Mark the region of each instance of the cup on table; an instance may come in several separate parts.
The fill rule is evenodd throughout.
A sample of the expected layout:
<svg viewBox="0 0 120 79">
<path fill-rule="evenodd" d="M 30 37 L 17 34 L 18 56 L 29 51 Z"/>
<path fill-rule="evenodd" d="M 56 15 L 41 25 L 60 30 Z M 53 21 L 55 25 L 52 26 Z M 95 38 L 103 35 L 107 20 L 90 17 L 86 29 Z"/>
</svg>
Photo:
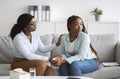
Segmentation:
<svg viewBox="0 0 120 79">
<path fill-rule="evenodd" d="M 29 68 L 30 77 L 31 76 L 36 76 L 36 68 Z"/>
</svg>

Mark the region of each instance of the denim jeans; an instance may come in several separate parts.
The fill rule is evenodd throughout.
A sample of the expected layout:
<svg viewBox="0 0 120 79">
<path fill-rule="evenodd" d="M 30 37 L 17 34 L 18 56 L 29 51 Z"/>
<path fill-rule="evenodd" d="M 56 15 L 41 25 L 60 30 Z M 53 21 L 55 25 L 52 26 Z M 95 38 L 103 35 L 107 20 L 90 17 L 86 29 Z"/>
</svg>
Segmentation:
<svg viewBox="0 0 120 79">
<path fill-rule="evenodd" d="M 83 74 L 92 72 L 98 69 L 99 65 L 99 62 L 97 60 L 91 59 L 87 59 L 85 60 L 81 61 L 83 60 L 77 61 L 75 61 L 70 64 L 68 63 L 62 64 L 59 69 L 59 72 L 61 76 L 81 76 Z"/>
</svg>

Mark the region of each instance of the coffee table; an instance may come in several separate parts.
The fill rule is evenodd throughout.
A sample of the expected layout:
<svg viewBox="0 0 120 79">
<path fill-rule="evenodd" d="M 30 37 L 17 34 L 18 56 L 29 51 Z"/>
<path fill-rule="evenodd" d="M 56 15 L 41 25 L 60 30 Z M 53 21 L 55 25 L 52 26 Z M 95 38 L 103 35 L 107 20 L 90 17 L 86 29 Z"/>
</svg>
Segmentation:
<svg viewBox="0 0 120 79">
<path fill-rule="evenodd" d="M 33 78 L 32 76 L 31 79 L 66 79 L 70 76 L 36 76 Z M 74 78 L 73 79 L 77 78 L 76 79 L 78 78 L 79 79 L 92 79 L 94 78 L 86 77 L 81 77 L 83 76 L 79 77 L 75 76 L 71 76 L 72 78 L 70 79 Z M 10 76 L 0 76 L 0 79 L 10 79 Z"/>
</svg>

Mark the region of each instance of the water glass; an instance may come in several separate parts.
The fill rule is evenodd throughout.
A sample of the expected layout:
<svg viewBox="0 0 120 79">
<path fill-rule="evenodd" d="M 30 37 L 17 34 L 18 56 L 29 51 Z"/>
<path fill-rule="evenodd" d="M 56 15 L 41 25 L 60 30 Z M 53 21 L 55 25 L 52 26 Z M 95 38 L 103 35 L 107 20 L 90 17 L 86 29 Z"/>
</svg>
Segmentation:
<svg viewBox="0 0 120 79">
<path fill-rule="evenodd" d="M 30 77 L 31 76 L 36 76 L 36 68 L 29 68 Z"/>
</svg>

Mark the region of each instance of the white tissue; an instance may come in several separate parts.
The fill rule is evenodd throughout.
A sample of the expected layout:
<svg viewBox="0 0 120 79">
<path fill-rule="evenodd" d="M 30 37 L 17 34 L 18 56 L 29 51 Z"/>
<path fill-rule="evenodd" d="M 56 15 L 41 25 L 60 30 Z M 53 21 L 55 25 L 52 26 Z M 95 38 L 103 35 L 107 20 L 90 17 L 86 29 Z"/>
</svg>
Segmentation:
<svg viewBox="0 0 120 79">
<path fill-rule="evenodd" d="M 20 73 L 24 73 L 23 69 L 21 68 L 17 68 L 12 71 L 14 71 Z"/>
<path fill-rule="evenodd" d="M 25 71 L 21 68 L 17 68 L 11 71 L 10 72 L 10 79 L 30 79 L 30 73 L 29 73 Z"/>
</svg>

